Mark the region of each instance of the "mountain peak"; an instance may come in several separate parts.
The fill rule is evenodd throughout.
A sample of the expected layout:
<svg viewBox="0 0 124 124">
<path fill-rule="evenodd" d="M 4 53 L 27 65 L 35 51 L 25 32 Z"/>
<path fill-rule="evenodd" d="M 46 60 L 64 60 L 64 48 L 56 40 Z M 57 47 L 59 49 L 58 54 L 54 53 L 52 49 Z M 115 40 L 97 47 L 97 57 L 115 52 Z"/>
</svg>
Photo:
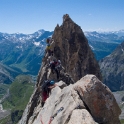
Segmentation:
<svg viewBox="0 0 124 124">
<path fill-rule="evenodd" d="M 63 15 L 63 22 L 70 20 L 71 20 L 70 16 L 68 14 L 64 14 L 66 15 Z"/>
<path fill-rule="evenodd" d="M 89 73 L 89 74 L 93 74 L 97 76 L 100 80 L 101 78 L 99 66 L 96 60 L 95 59 L 94 55 L 90 48 L 88 44 L 88 42 L 80 26 L 79 26 L 75 23 L 72 20 L 69 16 L 68 14 L 67 14 L 63 16 L 63 18 L 64 20 L 62 25 L 55 28 L 54 33 L 52 38 L 54 39 L 55 45 L 55 50 L 54 54 L 56 58 L 61 60 L 64 67 L 67 73 L 68 73 L 72 76 L 75 81 L 79 80 L 81 77 Z"/>
</svg>

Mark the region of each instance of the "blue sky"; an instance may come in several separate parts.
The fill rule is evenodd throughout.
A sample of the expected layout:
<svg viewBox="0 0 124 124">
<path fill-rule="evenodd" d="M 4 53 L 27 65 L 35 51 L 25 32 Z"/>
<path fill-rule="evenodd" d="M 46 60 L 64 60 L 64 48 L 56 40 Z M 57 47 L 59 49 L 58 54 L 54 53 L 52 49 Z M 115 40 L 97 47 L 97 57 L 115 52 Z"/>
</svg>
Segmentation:
<svg viewBox="0 0 124 124">
<path fill-rule="evenodd" d="M 92 30 L 101 31 L 111 31 L 124 29 L 124 0 L 0 0 L 0 32 L 14 33 L 18 32 L 23 33 L 28 33 L 26 34 L 32 33 L 40 29 L 44 29 L 49 31 L 53 31 L 58 22 L 61 26 L 62 22 L 62 17 L 65 13 L 69 14 L 73 21 L 77 23 L 81 27 L 83 31 L 94 31 Z"/>
</svg>

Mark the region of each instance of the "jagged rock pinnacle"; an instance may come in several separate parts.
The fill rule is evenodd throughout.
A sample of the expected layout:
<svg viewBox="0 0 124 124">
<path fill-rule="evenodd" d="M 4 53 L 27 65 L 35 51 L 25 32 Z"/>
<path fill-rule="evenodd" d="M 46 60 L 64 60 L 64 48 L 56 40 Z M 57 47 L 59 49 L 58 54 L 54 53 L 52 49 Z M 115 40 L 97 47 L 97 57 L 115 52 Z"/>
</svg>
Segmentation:
<svg viewBox="0 0 124 124">
<path fill-rule="evenodd" d="M 68 14 L 65 14 L 63 17 L 63 22 L 69 19 L 71 19 Z"/>
<path fill-rule="evenodd" d="M 98 64 L 91 49 L 88 44 L 88 42 L 81 28 L 70 18 L 68 14 L 65 14 L 63 17 L 63 24 L 59 27 L 55 28 L 54 33 L 52 38 L 53 38 L 55 43 L 54 52 L 56 58 L 61 60 L 64 67 L 67 73 L 68 73 L 73 77 L 74 81 L 76 81 L 80 79 L 81 77 L 86 75 L 87 74 L 93 74 L 97 76 L 100 80 L 102 79 L 101 77 L 99 65 Z"/>
</svg>

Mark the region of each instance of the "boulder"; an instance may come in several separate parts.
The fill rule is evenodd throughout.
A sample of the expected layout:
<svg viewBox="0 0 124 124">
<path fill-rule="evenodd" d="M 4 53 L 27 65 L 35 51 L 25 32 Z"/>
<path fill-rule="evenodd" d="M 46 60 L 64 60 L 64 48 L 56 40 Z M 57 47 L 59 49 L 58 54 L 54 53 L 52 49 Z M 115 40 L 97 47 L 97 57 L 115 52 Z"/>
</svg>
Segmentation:
<svg viewBox="0 0 124 124">
<path fill-rule="evenodd" d="M 118 124 L 120 123 L 119 118 L 120 113 L 121 115 L 121 111 L 114 97 L 114 96 L 108 87 L 101 82 L 96 76 L 92 75 L 86 75 L 86 76 L 82 78 L 75 84 L 74 83 L 74 88 L 78 93 L 81 98 L 85 104 L 87 108 L 87 109 L 91 114 L 93 118 L 94 118 L 96 122 L 104 124 Z"/>
</svg>

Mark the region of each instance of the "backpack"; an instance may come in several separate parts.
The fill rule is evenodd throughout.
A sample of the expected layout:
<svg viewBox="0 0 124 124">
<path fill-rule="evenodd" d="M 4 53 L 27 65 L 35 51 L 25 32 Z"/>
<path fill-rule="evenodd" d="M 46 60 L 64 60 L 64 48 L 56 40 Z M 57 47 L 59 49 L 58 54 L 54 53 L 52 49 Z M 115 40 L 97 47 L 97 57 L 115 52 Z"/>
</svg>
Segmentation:
<svg viewBox="0 0 124 124">
<path fill-rule="evenodd" d="M 48 88 L 50 85 L 50 81 L 49 80 L 45 80 L 41 87 L 42 91 L 50 93 L 49 92 L 50 89 Z"/>
<path fill-rule="evenodd" d="M 48 45 L 46 49 L 49 50 L 52 48 L 49 46 Z"/>
<path fill-rule="evenodd" d="M 50 66 L 53 70 L 55 67 L 55 65 L 54 61 L 52 61 L 50 62 Z"/>
</svg>

